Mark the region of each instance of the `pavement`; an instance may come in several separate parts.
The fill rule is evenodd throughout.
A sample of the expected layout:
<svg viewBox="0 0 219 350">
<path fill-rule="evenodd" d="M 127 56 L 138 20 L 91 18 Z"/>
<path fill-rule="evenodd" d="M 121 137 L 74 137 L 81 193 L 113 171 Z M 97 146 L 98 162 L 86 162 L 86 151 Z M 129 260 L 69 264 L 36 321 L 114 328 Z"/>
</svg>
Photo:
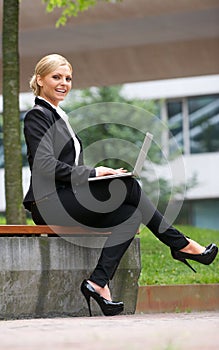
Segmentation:
<svg viewBox="0 0 219 350">
<path fill-rule="evenodd" d="M 152 314 L 138 314 L 125 316 L 123 315 L 112 317 L 87 317 L 16 320 L 0 321 L 0 350 L 33 350 L 37 349 L 48 350 L 67 350 L 71 349 L 90 350 L 136 350 L 140 349 L 153 350 L 219 350 L 219 312 L 193 312 L 191 313 L 174 313 Z"/>
</svg>

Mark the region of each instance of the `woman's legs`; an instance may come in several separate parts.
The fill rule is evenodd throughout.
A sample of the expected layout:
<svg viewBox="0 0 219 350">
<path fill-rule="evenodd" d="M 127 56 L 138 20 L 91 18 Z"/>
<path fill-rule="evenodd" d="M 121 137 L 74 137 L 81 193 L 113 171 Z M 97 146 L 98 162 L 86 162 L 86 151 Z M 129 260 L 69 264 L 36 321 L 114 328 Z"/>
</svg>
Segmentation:
<svg viewBox="0 0 219 350">
<path fill-rule="evenodd" d="M 127 196 L 124 203 L 138 209 L 134 212 L 138 217 L 135 222 L 141 222 L 150 229 L 153 234 L 162 242 L 174 250 L 179 250 L 194 254 L 201 254 L 206 249 L 204 247 L 186 237 L 174 227 L 168 224 L 160 212 L 156 209 L 140 187 L 137 181 L 133 179 L 124 179 L 127 187 Z M 107 247 L 103 248 L 100 258 L 96 267 L 90 278 L 91 283 L 94 282 L 93 287 L 103 296 L 109 295 L 108 288 L 106 289 L 108 281 L 112 278 L 115 271 L 118 266 L 119 262 L 131 243 L 132 239 L 129 240 L 130 236 L 127 236 L 127 241 L 117 246 L 110 246 L 108 240 L 106 243 Z M 134 234 L 132 226 L 130 224 L 132 217 L 130 217 L 129 221 L 125 222 L 130 229 L 130 234 Z M 110 239 L 113 240 L 117 233 L 116 230 L 112 232 Z M 123 224 L 120 225 L 121 231 L 125 232 Z M 115 255 L 117 258 L 117 263 L 115 260 Z M 126 233 L 123 237 L 123 240 L 126 236 Z M 132 220 L 135 221 L 134 215 Z"/>
<path fill-rule="evenodd" d="M 163 218 L 161 214 L 156 209 L 149 200 L 142 192 L 138 182 L 131 178 L 123 180 L 126 185 L 127 193 L 124 203 L 117 211 L 117 215 L 124 219 L 127 213 L 130 218 L 112 229 L 112 233 L 108 239 L 102 251 L 96 267 L 91 275 L 89 279 L 96 290 L 103 296 L 109 295 L 108 289 L 106 287 L 109 281 L 113 276 L 117 268 L 122 257 L 129 246 L 141 222 L 150 226 L 151 231 L 160 239 L 171 246 L 173 238 L 181 242 L 180 243 L 179 248 L 186 246 L 188 242 L 180 232 L 170 229 L 168 224 L 162 235 L 158 235 L 159 227 Z M 129 213 L 128 208 L 133 208 Z M 95 194 L 95 188 L 93 188 L 94 196 Z M 111 220 L 110 216 L 107 216 L 109 220 Z"/>
<path fill-rule="evenodd" d="M 76 222 L 92 227 L 101 228 L 109 228 L 113 232 L 107 240 L 95 269 L 90 277 L 90 281 L 99 287 L 100 293 L 103 296 L 109 294 L 107 285 L 109 281 L 113 276 L 123 255 L 128 248 L 141 222 L 148 227 L 155 236 L 166 245 L 175 250 L 184 250 L 189 249 L 194 252 L 194 246 L 198 255 L 202 247 L 194 243 L 188 239 L 181 233 L 165 221 L 162 215 L 154 206 L 142 190 L 137 181 L 131 178 L 124 178 L 123 181 L 126 186 L 127 192 L 125 200 L 118 208 L 111 212 L 107 213 L 99 213 L 85 208 L 77 202 L 75 195 L 69 188 L 59 191 L 59 197 L 65 209 L 70 216 L 74 218 Z M 109 189 L 109 181 L 103 181 L 95 182 L 91 184 L 91 191 L 95 198 L 101 201 L 107 200 L 110 196 Z M 51 214 L 52 220 L 59 220 L 52 224 L 68 225 L 70 223 L 62 222 L 59 211 L 56 216 L 55 209 L 56 206 L 54 202 L 41 204 L 51 209 Z M 117 196 L 120 197 L 120 185 L 118 181 L 118 188 L 116 191 Z M 81 191 L 86 195 L 86 190 L 82 186 Z"/>
<path fill-rule="evenodd" d="M 71 220 L 75 225 L 82 224 L 92 228 L 106 229 L 112 232 L 106 242 L 96 267 L 89 279 L 101 287 L 100 293 L 102 296 L 107 295 L 110 299 L 110 293 L 107 284 L 112 277 L 122 257 L 132 241 L 137 231 L 142 220 L 141 213 L 133 206 L 129 204 L 123 204 L 112 212 L 101 214 L 102 213 L 97 213 L 82 207 L 77 201 L 73 192 L 69 188 L 59 191 L 59 198 L 63 205 L 65 210 L 75 221 Z M 67 222 L 63 220 L 59 209 L 60 209 L 53 196 L 44 201 L 38 203 L 38 208 L 35 204 L 32 208 L 32 216 L 35 223 L 38 224 L 71 225 L 71 222 Z M 104 192 L 104 189 L 101 185 L 101 196 Z"/>
</svg>

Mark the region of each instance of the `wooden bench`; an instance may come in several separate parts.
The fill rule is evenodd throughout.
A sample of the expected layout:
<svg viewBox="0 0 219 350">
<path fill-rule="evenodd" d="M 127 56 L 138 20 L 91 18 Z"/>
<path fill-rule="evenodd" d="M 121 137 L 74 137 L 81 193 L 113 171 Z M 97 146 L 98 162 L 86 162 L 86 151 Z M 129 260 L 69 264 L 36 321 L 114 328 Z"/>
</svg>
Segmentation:
<svg viewBox="0 0 219 350">
<path fill-rule="evenodd" d="M 111 232 L 109 231 L 99 231 L 91 230 L 85 227 L 77 226 L 67 226 L 49 225 L 51 226 L 45 225 L 0 225 L 0 236 L 3 235 L 13 236 L 14 235 L 48 235 L 48 236 L 56 234 L 57 235 L 72 235 L 76 236 L 91 235 L 97 236 L 95 235 L 106 236 L 111 234 Z M 139 233 L 139 229 L 137 233 L 138 235 Z"/>
<path fill-rule="evenodd" d="M 82 227 L 78 226 L 61 226 L 53 225 L 49 226 L 45 225 L 0 225 L 0 235 L 13 235 L 48 235 L 48 236 L 56 234 L 59 235 L 72 235 L 76 236 L 89 235 L 97 235 L 106 236 L 112 233 L 110 232 L 94 231 L 87 228 Z"/>
</svg>

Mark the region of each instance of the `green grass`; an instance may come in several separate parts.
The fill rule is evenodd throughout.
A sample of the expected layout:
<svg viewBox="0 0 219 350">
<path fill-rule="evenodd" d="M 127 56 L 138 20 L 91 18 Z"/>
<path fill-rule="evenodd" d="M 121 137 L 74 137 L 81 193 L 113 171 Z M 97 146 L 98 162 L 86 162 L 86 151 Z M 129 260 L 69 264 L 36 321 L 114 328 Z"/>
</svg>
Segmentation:
<svg viewBox="0 0 219 350">
<path fill-rule="evenodd" d="M 219 283 L 219 254 L 213 264 L 206 266 L 193 261 L 189 261 L 194 268 L 196 269 L 197 273 L 195 273 L 182 263 L 172 258 L 170 253 L 170 249 L 159 241 L 147 228 L 142 229 L 140 234 L 141 258 L 142 269 L 139 281 L 139 285 L 156 285 L 187 284 Z M 179 230 L 191 238 L 203 245 L 207 245 L 212 242 L 216 243 L 219 247 L 219 231 L 207 229 L 203 229 L 187 226 L 176 226 Z M 0 216 L 0 224 L 5 224 L 5 218 Z M 30 218 L 27 223 L 29 224 L 33 224 Z"/>
<path fill-rule="evenodd" d="M 5 216 L 0 216 L 0 225 L 5 225 L 6 224 L 6 220 Z M 26 224 L 30 225 L 34 225 L 34 221 L 33 223 L 32 219 L 28 218 L 27 218 L 26 222 L 27 220 Z"/>
<path fill-rule="evenodd" d="M 141 258 L 142 268 L 139 285 L 157 285 L 186 284 L 219 283 L 219 256 L 209 267 L 190 260 L 191 265 L 196 269 L 197 273 L 195 273 L 185 265 L 171 257 L 170 249 L 159 241 L 150 231 L 145 228 L 140 232 L 141 246 Z M 219 245 L 219 231 L 207 229 L 203 229 L 187 226 L 177 226 L 178 229 L 185 234 L 196 241 L 205 246 L 212 242 L 213 242 Z"/>
<path fill-rule="evenodd" d="M 5 219 L 5 217 L 1 216 L 0 217 L 0 224 L 3 224 L 1 225 L 6 224 Z"/>
</svg>

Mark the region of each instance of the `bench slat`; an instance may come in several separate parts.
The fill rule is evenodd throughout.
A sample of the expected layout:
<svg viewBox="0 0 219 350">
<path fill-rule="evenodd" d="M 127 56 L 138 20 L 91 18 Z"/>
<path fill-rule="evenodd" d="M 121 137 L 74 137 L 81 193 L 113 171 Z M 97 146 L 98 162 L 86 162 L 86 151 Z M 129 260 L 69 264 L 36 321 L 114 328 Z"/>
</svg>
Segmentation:
<svg viewBox="0 0 219 350">
<path fill-rule="evenodd" d="M 89 229 L 78 226 L 61 226 L 53 225 L 49 226 L 45 225 L 0 225 L 0 235 L 3 234 L 11 235 L 18 234 L 24 235 L 27 234 L 49 234 L 47 235 L 54 234 L 67 234 L 74 235 L 72 234 L 79 235 L 87 234 L 94 235 L 108 235 L 112 232 L 101 232 L 89 230 Z"/>
</svg>

